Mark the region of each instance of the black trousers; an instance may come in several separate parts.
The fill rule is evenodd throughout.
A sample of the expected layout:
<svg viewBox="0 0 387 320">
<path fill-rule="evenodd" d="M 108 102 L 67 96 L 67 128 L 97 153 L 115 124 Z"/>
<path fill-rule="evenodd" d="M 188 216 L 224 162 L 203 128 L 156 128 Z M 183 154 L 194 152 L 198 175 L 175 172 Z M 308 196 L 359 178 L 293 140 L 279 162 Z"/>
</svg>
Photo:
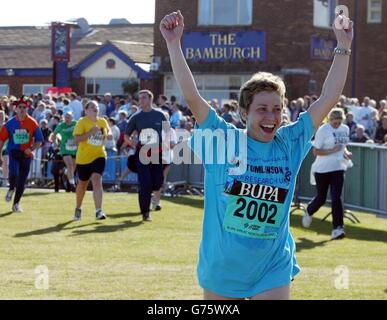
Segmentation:
<svg viewBox="0 0 387 320">
<path fill-rule="evenodd" d="M 139 201 L 141 212 L 144 216 L 149 214 L 151 199 L 152 192 L 158 190 L 162 187 L 164 179 L 163 174 L 163 168 L 162 164 L 151 164 L 143 165 L 137 158 L 137 165 L 139 188 Z"/>
<path fill-rule="evenodd" d="M 9 178 L 10 190 L 16 190 L 13 204 L 19 203 L 21 199 L 25 189 L 25 184 L 27 180 L 29 174 L 32 158 L 25 158 L 17 159 L 13 156 L 9 154 Z"/>
<path fill-rule="evenodd" d="M 309 204 L 307 208 L 308 214 L 312 216 L 316 212 L 325 204 L 327 196 L 328 188 L 330 187 L 331 196 L 332 204 L 333 228 L 342 227 L 344 226 L 344 215 L 343 206 L 341 198 L 342 191 L 344 183 L 344 170 L 339 170 L 341 171 L 336 171 L 324 173 L 315 173 L 316 185 L 317 191 L 317 195 Z"/>
</svg>

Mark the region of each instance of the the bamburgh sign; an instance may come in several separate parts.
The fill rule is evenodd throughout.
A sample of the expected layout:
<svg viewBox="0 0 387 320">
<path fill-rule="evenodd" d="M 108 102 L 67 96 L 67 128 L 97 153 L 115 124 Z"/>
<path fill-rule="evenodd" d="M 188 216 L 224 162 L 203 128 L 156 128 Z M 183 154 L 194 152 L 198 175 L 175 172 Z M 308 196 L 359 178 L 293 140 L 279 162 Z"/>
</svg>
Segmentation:
<svg viewBox="0 0 387 320">
<path fill-rule="evenodd" d="M 190 61 L 191 60 L 204 62 L 225 61 L 233 61 L 233 62 L 249 60 L 250 61 L 265 61 L 266 57 L 266 33 L 261 31 L 249 31 L 245 32 L 186 32 L 183 37 L 182 44 L 184 54 L 186 59 Z"/>
<path fill-rule="evenodd" d="M 311 39 L 311 58 L 314 59 L 321 60 L 325 60 L 329 61 L 333 60 L 334 52 L 333 52 L 336 45 L 337 45 L 337 41 L 332 39 L 325 39 L 315 36 L 314 35 Z"/>
</svg>

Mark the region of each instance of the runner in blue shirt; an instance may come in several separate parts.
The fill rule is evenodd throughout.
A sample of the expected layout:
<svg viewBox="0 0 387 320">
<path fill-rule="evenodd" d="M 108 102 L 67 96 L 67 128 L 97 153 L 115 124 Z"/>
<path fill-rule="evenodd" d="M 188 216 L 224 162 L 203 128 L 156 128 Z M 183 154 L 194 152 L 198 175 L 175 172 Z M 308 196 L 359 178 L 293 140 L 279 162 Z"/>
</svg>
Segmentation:
<svg viewBox="0 0 387 320">
<path fill-rule="evenodd" d="M 311 147 L 310 141 L 314 132 L 337 102 L 343 90 L 348 70 L 350 50 L 353 37 L 353 22 L 348 30 L 333 28 L 338 41 L 338 48 L 335 52 L 334 61 L 324 84 L 320 98 L 293 124 L 281 127 L 283 106 L 285 95 L 285 85 L 280 78 L 269 73 L 258 72 L 240 88 L 239 113 L 246 124 L 247 130 L 239 130 L 219 117 L 216 113 L 199 94 L 192 74 L 184 58 L 180 42 L 184 27 L 184 19 L 179 10 L 166 16 L 160 22 L 160 30 L 167 44 L 173 71 L 180 88 L 201 129 L 217 130 L 220 137 L 227 137 L 225 143 L 225 151 L 236 150 L 233 161 L 220 162 L 221 153 L 215 157 L 214 163 L 208 162 L 207 155 L 220 151 L 221 139 L 211 140 L 206 139 L 203 148 L 194 150 L 202 159 L 205 170 L 205 204 L 203 230 L 198 267 L 198 280 L 204 291 L 204 299 L 290 299 L 290 282 L 300 270 L 295 257 L 295 244 L 289 230 L 289 209 L 293 197 L 296 178 L 302 162 Z M 204 137 L 197 131 L 192 139 L 194 145 Z M 337 17 L 338 21 L 343 22 L 342 17 Z M 238 134 L 231 136 L 230 131 Z"/>
</svg>

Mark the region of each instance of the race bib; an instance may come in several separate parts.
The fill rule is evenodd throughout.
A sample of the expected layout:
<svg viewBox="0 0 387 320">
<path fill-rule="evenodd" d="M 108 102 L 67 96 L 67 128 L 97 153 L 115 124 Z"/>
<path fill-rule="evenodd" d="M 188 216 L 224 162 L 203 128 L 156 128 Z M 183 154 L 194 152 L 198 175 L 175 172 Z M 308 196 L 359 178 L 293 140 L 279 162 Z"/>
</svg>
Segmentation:
<svg viewBox="0 0 387 320">
<path fill-rule="evenodd" d="M 66 142 L 65 149 L 68 151 L 75 151 L 77 150 L 77 146 L 74 141 L 75 140 L 69 140 Z"/>
<path fill-rule="evenodd" d="M 234 180 L 225 186 L 225 192 L 228 197 L 228 203 L 225 215 L 223 226 L 226 231 L 243 236 L 259 239 L 276 239 L 278 236 L 278 231 L 285 214 L 284 205 L 288 191 L 287 189 L 278 188 L 264 185 L 250 184 Z"/>
<path fill-rule="evenodd" d="M 98 132 L 98 133 L 90 137 L 89 138 L 87 142 L 89 144 L 95 146 L 102 146 L 104 143 L 103 134 L 100 132 Z"/>
<path fill-rule="evenodd" d="M 30 140 L 30 136 L 28 131 L 25 129 L 16 129 L 13 135 L 13 140 L 15 144 L 19 145 L 28 144 Z"/>
</svg>

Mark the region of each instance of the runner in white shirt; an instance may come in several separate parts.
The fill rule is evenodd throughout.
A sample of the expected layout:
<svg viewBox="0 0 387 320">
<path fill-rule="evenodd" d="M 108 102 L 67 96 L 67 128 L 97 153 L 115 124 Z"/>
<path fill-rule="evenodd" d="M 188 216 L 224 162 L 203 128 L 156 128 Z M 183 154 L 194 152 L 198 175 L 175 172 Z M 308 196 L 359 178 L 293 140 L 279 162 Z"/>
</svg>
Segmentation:
<svg viewBox="0 0 387 320">
<path fill-rule="evenodd" d="M 344 183 L 344 173 L 351 164 L 350 159 L 353 155 L 347 150 L 346 146 L 349 142 L 349 127 L 342 123 L 345 117 L 343 110 L 338 108 L 332 110 L 329 116 L 329 123 L 320 127 L 316 133 L 313 143 L 313 152 L 317 157 L 311 168 L 312 174 L 315 178 L 317 191 L 317 195 L 309 204 L 302 221 L 304 227 L 309 228 L 312 221 L 312 217 L 325 203 L 329 186 L 331 191 L 333 224 L 332 240 L 339 239 L 345 237 L 343 216 L 344 214 L 341 196 Z"/>
<path fill-rule="evenodd" d="M 170 167 L 173 161 L 173 149 L 177 143 L 177 137 L 176 132 L 170 125 L 165 128 L 163 126 L 162 137 L 162 158 L 163 170 L 164 182 L 162 187 L 157 191 L 153 192 L 153 196 L 151 200 L 152 209 L 156 211 L 160 211 L 162 209 L 160 200 L 161 198 L 161 193 L 164 188 L 168 174 L 170 170 Z M 166 118 L 169 122 L 170 118 L 168 112 L 164 112 Z"/>
</svg>

